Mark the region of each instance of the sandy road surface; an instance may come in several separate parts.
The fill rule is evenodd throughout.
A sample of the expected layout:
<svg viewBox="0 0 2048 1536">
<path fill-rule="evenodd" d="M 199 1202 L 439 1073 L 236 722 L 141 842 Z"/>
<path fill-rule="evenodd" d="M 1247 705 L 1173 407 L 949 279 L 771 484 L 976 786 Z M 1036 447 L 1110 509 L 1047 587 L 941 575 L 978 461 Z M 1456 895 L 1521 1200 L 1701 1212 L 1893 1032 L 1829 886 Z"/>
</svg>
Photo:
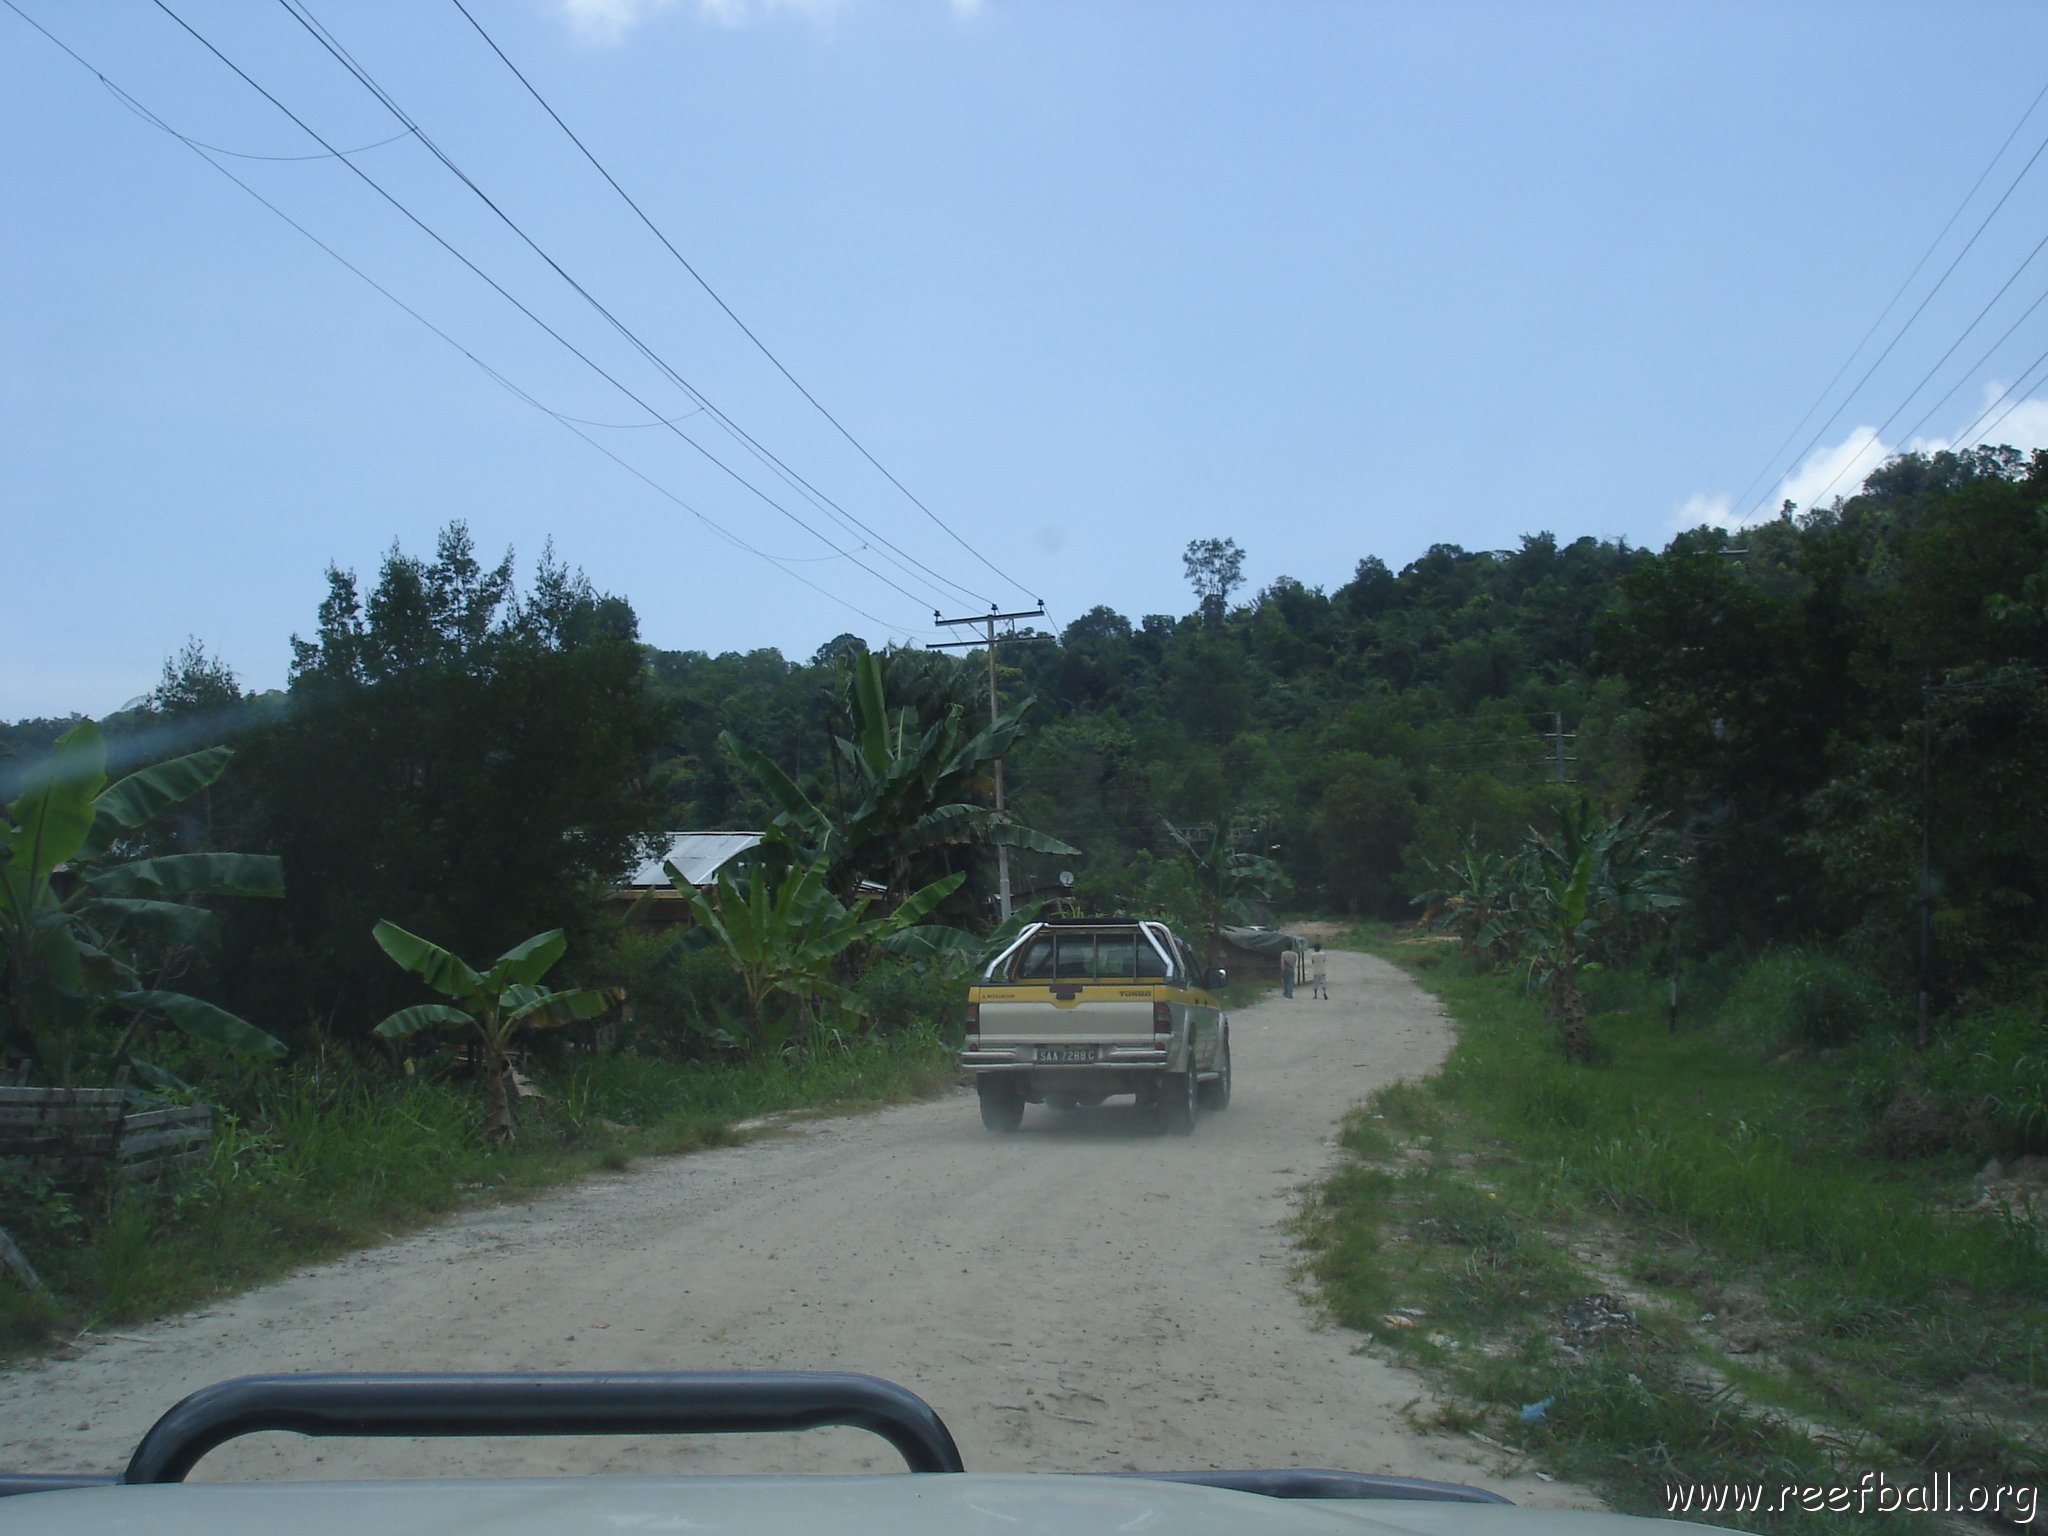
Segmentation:
<svg viewBox="0 0 2048 1536">
<path fill-rule="evenodd" d="M 1435 1067 L 1448 1047 L 1449 1029 L 1431 1001 L 1382 961 L 1333 953 L 1330 1001 L 1274 999 L 1233 1016 L 1235 1102 L 1201 1118 L 1192 1139 L 1146 1134 L 1126 1099 L 1063 1117 L 1034 1105 L 1016 1136 L 984 1132 L 968 1092 L 864 1117 L 812 1123 L 789 1137 L 644 1165 L 525 1205 L 484 1210 L 174 1320 L 83 1343 L 83 1353 L 0 1375 L 0 1469 L 115 1471 L 155 1416 L 187 1391 L 229 1376 L 265 1370 L 802 1368 L 868 1371 L 908 1386 L 935 1404 L 977 1471 L 1315 1465 L 1482 1482 L 1523 1503 L 1593 1503 L 1588 1495 L 1507 1470 L 1475 1441 L 1415 1434 L 1399 1410 L 1426 1393 L 1417 1377 L 1352 1351 L 1347 1335 L 1323 1329 L 1289 1286 L 1291 1193 L 1327 1162 L 1338 1116 L 1373 1086 Z M 705 1441 L 315 1442 L 282 1435 L 253 1437 L 214 1453 L 202 1476 L 391 1475 L 569 1470 L 896 1470 L 885 1443 L 847 1429 Z"/>
</svg>

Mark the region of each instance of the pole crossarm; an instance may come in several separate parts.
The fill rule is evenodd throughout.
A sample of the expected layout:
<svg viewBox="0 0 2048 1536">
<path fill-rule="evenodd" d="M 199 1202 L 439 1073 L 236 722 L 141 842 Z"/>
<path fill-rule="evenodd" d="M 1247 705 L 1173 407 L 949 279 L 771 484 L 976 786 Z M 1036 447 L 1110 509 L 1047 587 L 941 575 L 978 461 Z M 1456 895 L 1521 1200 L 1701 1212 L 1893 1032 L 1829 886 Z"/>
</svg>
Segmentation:
<svg viewBox="0 0 2048 1536">
<path fill-rule="evenodd" d="M 986 648 L 988 655 L 988 673 L 990 720 L 993 726 L 999 719 L 998 681 L 996 651 L 999 640 L 1018 640 L 1049 637 L 1008 634 L 997 636 L 997 623 L 1045 616 L 1045 606 L 1041 603 L 1033 609 L 1004 613 L 993 608 L 985 615 L 943 618 L 937 609 L 933 611 L 934 622 L 943 627 L 972 625 L 984 628 L 983 636 L 973 640 L 927 643 L 927 650 Z M 1003 922 L 1012 916 L 1012 907 L 1007 846 L 999 843 L 996 848 L 998 869 L 998 913 Z M 993 763 L 994 803 L 999 817 L 1005 808 L 1003 761 L 999 756 Z"/>
<path fill-rule="evenodd" d="M 985 615 L 974 615 L 955 618 L 942 618 L 934 609 L 934 621 L 940 625 L 946 627 L 971 624 L 978 625 L 1044 616 L 1046 611 L 1041 605 L 1031 610 L 1008 612 L 992 611 Z"/>
</svg>

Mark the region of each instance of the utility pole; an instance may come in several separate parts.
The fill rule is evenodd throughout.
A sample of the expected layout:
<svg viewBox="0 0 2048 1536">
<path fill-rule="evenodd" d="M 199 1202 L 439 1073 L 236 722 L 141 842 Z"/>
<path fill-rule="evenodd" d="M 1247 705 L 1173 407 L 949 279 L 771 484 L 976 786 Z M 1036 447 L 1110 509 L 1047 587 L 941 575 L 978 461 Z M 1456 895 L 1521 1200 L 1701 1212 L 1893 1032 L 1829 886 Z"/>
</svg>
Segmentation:
<svg viewBox="0 0 2048 1536">
<path fill-rule="evenodd" d="M 1921 840 L 1918 900 L 1919 935 L 1917 1010 L 1915 1048 L 1924 1052 L 1929 1042 L 1932 892 L 1931 859 L 1931 820 L 1933 808 L 1931 792 L 1931 728 L 1932 700 L 1936 687 L 1930 669 L 1923 673 L 1922 691 L 1923 707 L 1921 767 Z"/>
<path fill-rule="evenodd" d="M 984 626 L 984 637 L 974 640 L 928 643 L 927 649 L 969 649 L 985 645 L 988 658 L 989 707 L 992 726 L 999 718 L 996 623 L 1044 616 L 1045 610 L 1042 603 L 1032 610 L 1003 613 L 996 612 L 993 606 L 987 615 L 942 619 L 938 610 L 933 610 L 934 621 L 941 626 L 975 625 Z M 1000 921 L 1008 921 L 1012 914 L 1007 845 L 998 843 L 998 912 Z M 1005 809 L 1003 764 L 999 756 L 994 763 L 994 803 L 999 817 Z"/>
<path fill-rule="evenodd" d="M 1563 732 L 1561 711 L 1552 711 L 1553 730 L 1550 734 L 1554 743 L 1553 764 L 1553 777 L 1557 783 L 1569 782 L 1567 763 L 1576 762 L 1576 757 L 1566 757 L 1565 742 L 1576 737 L 1569 737 Z"/>
</svg>

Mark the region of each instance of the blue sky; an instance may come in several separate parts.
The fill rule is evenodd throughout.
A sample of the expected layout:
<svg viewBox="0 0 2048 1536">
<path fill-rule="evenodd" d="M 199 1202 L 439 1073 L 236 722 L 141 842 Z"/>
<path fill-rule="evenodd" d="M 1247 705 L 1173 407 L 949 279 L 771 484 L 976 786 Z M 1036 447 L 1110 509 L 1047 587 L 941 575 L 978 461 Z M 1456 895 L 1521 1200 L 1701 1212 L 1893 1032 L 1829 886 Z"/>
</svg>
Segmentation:
<svg viewBox="0 0 2048 1536">
<path fill-rule="evenodd" d="M 637 404 L 491 291 L 334 158 L 319 146 L 150 0 L 13 0 L 120 89 L 229 169 L 452 338 L 436 337 L 9 12 L 0 9 L 4 319 L 0 333 L 0 493 L 10 580 L 0 610 L 0 717 L 110 711 L 152 686 L 166 656 L 196 636 L 256 688 L 283 684 L 291 633 L 311 630 L 329 562 L 370 575 L 393 541 L 422 554 L 451 517 L 529 572 L 544 543 L 636 607 L 646 640 L 674 649 L 811 651 L 844 630 L 878 642 L 934 639 L 930 616 L 1045 602 L 1056 625 L 1100 603 L 1132 616 L 1191 608 L 1179 553 L 1192 537 L 1236 537 L 1251 592 L 1282 575 L 1333 589 L 1369 554 L 1397 568 L 1437 541 L 1494 549 L 1540 529 L 1661 545 L 1677 527 L 1847 491 L 1886 448 L 1955 441 L 2008 386 L 2022 385 L 1995 439 L 2048 444 L 2048 303 L 2048 256 L 2025 265 L 2048 223 L 2047 103 L 2048 8 L 2025 4 L 1362 4 L 1179 0 L 467 0 L 476 18 L 725 302 L 943 527 L 887 481 L 799 395 L 616 197 L 448 0 L 302 0 L 308 13 L 476 184 L 677 374 L 809 485 L 792 488 L 605 322 L 409 135 L 279 2 L 165 0 L 165 4 L 631 392 Z M 1963 211 L 1867 347 L 1853 351 L 1961 204 Z M 464 351 L 630 465 L 644 481 L 484 371 Z M 814 493 L 870 531 L 835 528 Z M 2007 202 L 1935 287 L 2006 188 Z"/>
</svg>

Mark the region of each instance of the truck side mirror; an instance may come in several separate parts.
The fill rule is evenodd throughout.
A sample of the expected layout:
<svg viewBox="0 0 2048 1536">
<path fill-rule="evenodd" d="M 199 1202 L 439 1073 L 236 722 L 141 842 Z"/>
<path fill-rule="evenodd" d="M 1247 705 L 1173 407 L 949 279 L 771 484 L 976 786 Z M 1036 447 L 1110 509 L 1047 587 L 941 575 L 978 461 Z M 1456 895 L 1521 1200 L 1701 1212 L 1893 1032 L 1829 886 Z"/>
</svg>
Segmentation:
<svg viewBox="0 0 2048 1536">
<path fill-rule="evenodd" d="M 1221 967 L 1212 969 L 1206 973 L 1204 983 L 1205 990 L 1216 992 L 1222 989 L 1227 979 L 1227 970 Z"/>
</svg>

